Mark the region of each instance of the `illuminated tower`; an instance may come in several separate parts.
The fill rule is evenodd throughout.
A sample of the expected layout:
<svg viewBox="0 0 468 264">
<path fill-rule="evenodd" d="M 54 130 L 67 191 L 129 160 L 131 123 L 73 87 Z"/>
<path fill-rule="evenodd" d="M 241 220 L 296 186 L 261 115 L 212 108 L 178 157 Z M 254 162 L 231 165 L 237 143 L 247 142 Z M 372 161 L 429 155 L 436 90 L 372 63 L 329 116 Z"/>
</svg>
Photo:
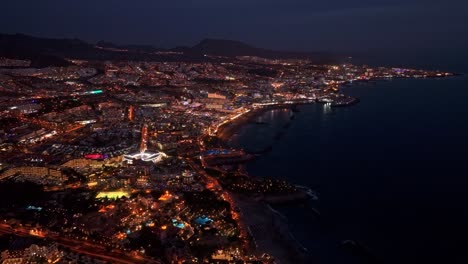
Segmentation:
<svg viewBox="0 0 468 264">
<path fill-rule="evenodd" d="M 145 152 L 147 149 L 148 133 L 148 129 L 146 124 L 144 124 L 141 131 L 141 137 L 140 148 L 140 152 Z"/>
<path fill-rule="evenodd" d="M 128 110 L 128 117 L 129 121 L 133 121 L 134 119 L 134 109 L 133 105 L 130 105 L 129 109 Z"/>
</svg>

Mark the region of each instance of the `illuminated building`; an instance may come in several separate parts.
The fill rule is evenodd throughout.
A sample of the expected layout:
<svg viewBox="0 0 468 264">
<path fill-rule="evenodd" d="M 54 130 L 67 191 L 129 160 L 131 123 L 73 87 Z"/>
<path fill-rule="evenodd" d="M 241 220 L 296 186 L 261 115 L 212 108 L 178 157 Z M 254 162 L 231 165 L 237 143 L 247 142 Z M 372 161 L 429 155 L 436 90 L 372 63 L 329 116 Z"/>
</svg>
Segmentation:
<svg viewBox="0 0 468 264">
<path fill-rule="evenodd" d="M 185 171 L 182 173 L 183 181 L 185 184 L 189 184 L 193 183 L 193 173 L 189 171 Z"/>
<path fill-rule="evenodd" d="M 10 107 L 9 110 L 10 112 L 14 113 L 29 114 L 38 112 L 43 107 L 39 104 L 36 104 L 32 103 L 30 104 L 26 104 L 14 106 Z"/>
<path fill-rule="evenodd" d="M 108 158 L 98 159 L 86 157 L 82 158 L 74 159 L 68 161 L 61 165 L 61 167 L 76 168 L 81 168 L 89 166 L 92 167 L 98 168 L 104 166 L 102 165 L 107 165 L 107 166 L 118 163 L 121 161 L 121 156 L 116 156 L 118 157 Z M 100 154 L 88 154 L 91 155 L 102 155 Z M 104 153 L 103 157 L 107 156 Z"/>
<path fill-rule="evenodd" d="M 48 246 L 40 246 L 33 244 L 28 248 L 20 250 L 6 250 L 1 253 L 1 263 L 9 264 L 18 263 L 38 263 L 37 259 L 43 258 L 47 260 L 46 263 L 57 263 L 65 254 L 64 252 L 58 249 L 56 243 Z"/>
<path fill-rule="evenodd" d="M 220 94 L 214 93 L 208 93 L 208 98 L 219 99 L 226 99 L 226 96 Z"/>
<path fill-rule="evenodd" d="M 0 174 L 0 180 L 6 178 L 16 175 L 21 175 L 35 177 L 49 177 L 58 179 L 62 179 L 63 177 L 62 173 L 60 170 L 52 168 L 45 167 L 25 166 L 23 167 L 17 167 L 9 169 Z"/>
<path fill-rule="evenodd" d="M 147 162 L 152 162 L 156 163 L 161 162 L 163 158 L 167 156 L 167 155 L 161 152 L 153 152 L 146 151 L 142 152 L 138 152 L 130 154 L 124 155 L 123 158 L 123 162 L 125 162 L 128 164 L 133 164 L 133 160 L 141 160 Z"/>
<path fill-rule="evenodd" d="M 133 105 L 130 105 L 129 109 L 128 110 L 128 117 L 129 121 L 133 121 L 134 119 L 134 109 Z"/>
<path fill-rule="evenodd" d="M 174 197 L 172 196 L 174 195 L 170 194 L 167 190 L 158 200 L 162 202 L 172 202 Z"/>
<path fill-rule="evenodd" d="M 123 156 L 123 162 L 125 162 L 128 164 L 133 164 L 133 160 L 141 160 L 141 161 L 157 163 L 161 161 L 164 157 L 168 157 L 165 153 L 161 152 L 152 152 L 147 150 L 148 134 L 148 129 L 146 125 L 142 126 L 141 137 L 139 152 L 128 154 Z"/>
<path fill-rule="evenodd" d="M 149 176 L 141 176 L 137 178 L 136 185 L 139 187 L 147 187 L 148 185 Z"/>
<path fill-rule="evenodd" d="M 121 198 L 125 196 L 125 197 L 129 197 L 129 193 L 124 191 L 109 191 L 107 192 L 100 192 L 96 197 L 96 199 L 104 199 L 104 198 L 116 200 L 115 199 Z"/>
<path fill-rule="evenodd" d="M 84 158 L 88 159 L 97 160 L 103 160 L 108 158 L 108 155 L 107 155 L 96 153 L 92 154 L 88 154 L 84 155 Z"/>
</svg>

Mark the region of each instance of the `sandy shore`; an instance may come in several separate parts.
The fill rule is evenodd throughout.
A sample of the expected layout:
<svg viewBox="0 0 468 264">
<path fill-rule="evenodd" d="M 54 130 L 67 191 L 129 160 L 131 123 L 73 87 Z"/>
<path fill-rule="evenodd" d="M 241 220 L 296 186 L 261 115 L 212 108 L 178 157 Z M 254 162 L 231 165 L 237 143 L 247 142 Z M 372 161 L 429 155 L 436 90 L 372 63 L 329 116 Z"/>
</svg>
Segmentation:
<svg viewBox="0 0 468 264">
<path fill-rule="evenodd" d="M 236 201 L 236 203 L 241 210 L 241 220 L 249 230 L 254 239 L 254 246 L 252 253 L 259 254 L 267 253 L 272 255 L 278 263 L 284 264 L 289 263 L 293 264 L 302 263 L 310 263 L 311 256 L 307 250 L 300 245 L 298 241 L 292 236 L 289 230 L 286 218 L 279 213 L 274 211 L 268 204 L 258 201 L 251 197 L 244 195 L 235 194 L 233 197 Z"/>
<path fill-rule="evenodd" d="M 247 113 L 241 116 L 235 120 L 224 125 L 219 128 L 216 136 L 224 142 L 228 142 L 226 141 L 233 135 L 244 125 L 250 123 L 254 121 L 256 117 L 268 111 L 275 109 L 280 109 L 289 108 L 292 106 L 281 105 L 279 106 L 275 106 L 261 107 L 254 109 Z"/>
<path fill-rule="evenodd" d="M 233 193 L 232 195 L 241 211 L 241 221 L 246 227 L 254 238 L 254 246 L 253 251 L 256 255 L 266 253 L 271 254 L 275 259 L 275 263 L 288 264 L 311 263 L 311 254 L 292 236 L 288 226 L 287 219 L 279 213 L 272 209 L 266 202 L 268 199 L 259 200 L 247 195 Z M 218 129 L 217 137 L 226 143 L 242 126 L 254 121 L 256 117 L 268 111 L 276 109 L 290 108 L 290 105 L 278 105 L 259 108 L 251 111 L 238 118 L 234 121 L 226 124 Z M 274 202 L 279 199 L 283 201 L 285 197 L 267 197 Z M 300 199 L 304 198 L 305 191 L 295 195 L 300 195 Z"/>
</svg>

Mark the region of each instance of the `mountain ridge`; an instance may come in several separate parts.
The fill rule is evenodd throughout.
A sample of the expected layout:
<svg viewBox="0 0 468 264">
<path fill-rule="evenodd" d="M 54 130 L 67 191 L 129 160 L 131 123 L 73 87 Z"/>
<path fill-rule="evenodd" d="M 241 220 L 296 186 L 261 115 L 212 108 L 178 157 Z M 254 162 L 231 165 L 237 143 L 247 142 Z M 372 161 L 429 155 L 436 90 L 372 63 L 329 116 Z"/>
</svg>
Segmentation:
<svg viewBox="0 0 468 264">
<path fill-rule="evenodd" d="M 0 34 L 0 56 L 6 57 L 29 58 L 29 59 L 43 56 L 47 56 L 56 60 L 67 58 L 97 60 L 143 60 L 166 61 L 205 61 L 214 59 L 208 58 L 204 55 L 211 55 L 221 57 L 254 56 L 272 59 L 308 59 L 315 63 L 320 64 L 329 63 L 337 61 L 338 57 L 330 53 L 320 52 L 307 52 L 281 51 L 259 48 L 240 41 L 232 40 L 209 38 L 205 38 L 198 43 L 191 47 L 181 46 L 169 49 L 165 49 L 154 47 L 150 45 L 119 45 L 106 41 L 100 41 L 95 44 L 88 43 L 76 38 L 44 38 L 21 34 Z"/>
</svg>

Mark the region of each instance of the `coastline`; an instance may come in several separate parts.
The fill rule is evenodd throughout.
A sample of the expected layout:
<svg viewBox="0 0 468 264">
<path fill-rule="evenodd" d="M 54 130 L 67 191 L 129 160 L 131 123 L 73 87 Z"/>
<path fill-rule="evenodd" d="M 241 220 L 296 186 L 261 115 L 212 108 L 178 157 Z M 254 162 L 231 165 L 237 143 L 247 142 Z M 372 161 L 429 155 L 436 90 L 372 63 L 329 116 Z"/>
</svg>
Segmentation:
<svg viewBox="0 0 468 264">
<path fill-rule="evenodd" d="M 290 104 L 285 104 L 269 105 L 255 108 L 248 112 L 240 116 L 234 120 L 224 124 L 219 127 L 215 136 L 220 139 L 223 143 L 227 143 L 230 137 L 235 134 L 243 126 L 253 121 L 255 117 L 259 116 L 264 113 L 272 110 L 279 109 L 289 109 L 299 105 L 312 104 L 318 103 L 314 101 L 298 101 Z"/>
<path fill-rule="evenodd" d="M 272 255 L 275 259 L 275 263 L 279 263 L 283 264 L 288 263 L 294 264 L 299 263 L 310 263 L 313 255 L 293 236 L 289 229 L 286 217 L 271 207 L 268 203 L 256 200 L 251 196 L 240 194 L 232 194 L 241 211 L 240 217 L 252 237 L 252 253 L 259 254 L 267 253 Z"/>
<path fill-rule="evenodd" d="M 269 213 L 263 210 L 266 208 L 272 210 L 268 203 L 264 202 L 254 201 L 252 197 L 247 197 L 251 200 L 258 203 L 257 207 L 257 211 L 250 209 L 253 205 L 239 203 L 239 207 L 241 208 L 242 212 L 254 212 L 253 215 L 247 215 L 247 218 L 252 217 L 256 217 L 257 214 L 262 215 L 261 217 L 271 217 L 278 218 L 278 220 L 272 220 L 272 222 L 283 222 L 282 225 L 288 226 L 287 220 L 284 215 L 277 214 L 273 211 Z M 273 109 L 272 107 L 268 109 L 260 109 L 261 111 L 256 111 L 247 115 L 243 116 L 242 120 L 240 119 L 233 122 L 231 122 L 235 124 L 228 123 L 231 125 L 226 127 L 226 135 L 222 135 L 223 137 L 227 135 L 226 139 L 229 139 L 230 135 L 235 133 L 245 124 L 252 123 L 250 122 L 255 121 L 256 116 L 260 115 L 266 111 Z M 302 245 L 297 241 L 292 240 L 288 240 L 285 236 L 281 235 L 282 240 L 283 238 L 283 243 L 275 241 L 275 245 L 271 246 L 270 245 L 271 249 L 276 249 L 285 243 L 290 243 L 295 245 L 296 249 L 292 249 L 288 247 L 281 249 L 280 253 L 278 257 L 281 263 L 295 263 L 311 263 L 306 261 L 302 262 L 298 262 L 293 259 L 286 258 L 287 254 L 282 252 L 288 250 L 291 252 L 300 252 Z M 269 232 L 269 230 L 281 230 L 271 223 L 263 222 L 264 224 L 270 226 L 265 228 L 265 232 Z M 354 251 L 350 252 L 345 251 L 341 248 L 336 250 L 338 250 L 344 254 L 353 254 Z M 320 252 L 316 252 L 315 248 L 311 248 L 317 256 L 320 256 Z M 260 240 L 266 236 L 263 234 L 257 235 L 258 235 Z M 459 78 L 461 76 L 454 76 L 453 77 L 449 77 L 446 79 Z M 219 130 L 220 133 L 224 133 L 224 128 Z M 264 250 L 267 252 L 275 252 L 277 251 L 272 251 Z M 288 108 L 283 106 L 278 108 Z M 281 231 L 272 231 L 275 232 L 279 232 L 284 233 Z M 291 219 L 294 225 L 294 219 Z M 256 220 L 260 223 L 263 223 L 259 220 Z M 243 223 L 249 223 L 247 220 Z M 299 233 L 298 238 L 302 236 Z M 465 78 L 462 74 L 461 78 Z M 358 258 L 362 258 L 362 256 L 358 256 Z M 307 246 L 308 241 L 305 241 Z M 269 246 L 266 243 L 265 247 Z M 320 217 L 319 213 L 316 214 Z M 291 225 L 290 227 L 296 227 Z M 309 238 L 313 240 L 313 237 Z M 263 209 L 259 209 L 263 207 Z M 270 237 L 273 235 L 269 235 Z M 256 233 L 253 234 L 256 235 Z M 366 258 L 366 256 L 363 257 Z"/>
<path fill-rule="evenodd" d="M 351 100 L 348 102 L 342 102 L 336 101 L 334 102 L 322 101 L 319 99 L 307 98 L 309 99 L 298 99 L 283 103 L 279 104 L 266 104 L 256 107 L 245 113 L 241 114 L 233 120 L 226 122 L 218 127 L 215 133 L 217 138 L 219 138 L 223 143 L 227 143 L 230 137 L 233 135 L 244 125 L 251 122 L 257 116 L 265 112 L 277 109 L 291 109 L 293 112 L 296 107 L 300 105 L 319 104 L 324 104 L 328 102 L 330 106 L 335 107 L 340 107 L 351 106 L 360 102 L 360 98 L 351 97 L 347 97 Z"/>
<path fill-rule="evenodd" d="M 253 253 L 259 254 L 266 253 L 271 254 L 275 259 L 276 263 L 289 263 L 293 264 L 300 263 L 311 263 L 312 254 L 296 239 L 290 230 L 287 217 L 270 206 L 276 204 L 285 204 L 300 201 L 305 201 L 313 197 L 309 195 L 304 186 L 301 186 L 295 193 L 284 195 L 264 195 L 260 198 L 256 198 L 248 195 L 235 193 L 232 194 L 241 211 L 241 218 L 246 227 L 253 238 Z M 256 108 L 230 122 L 219 127 L 216 135 L 224 144 L 228 144 L 228 140 L 245 125 L 250 123 L 258 116 L 271 110 L 290 108 L 305 103 L 298 103 L 289 105 L 274 105 Z M 306 104 L 316 103 L 310 102 Z"/>
<path fill-rule="evenodd" d="M 219 127 L 216 136 L 218 138 L 224 143 L 226 144 L 230 137 L 236 133 L 243 126 L 253 121 L 253 119 L 265 112 L 273 109 L 277 109 L 288 108 L 282 105 L 282 106 L 256 108 L 243 115 L 239 117 L 235 120 L 227 123 Z"/>
</svg>

